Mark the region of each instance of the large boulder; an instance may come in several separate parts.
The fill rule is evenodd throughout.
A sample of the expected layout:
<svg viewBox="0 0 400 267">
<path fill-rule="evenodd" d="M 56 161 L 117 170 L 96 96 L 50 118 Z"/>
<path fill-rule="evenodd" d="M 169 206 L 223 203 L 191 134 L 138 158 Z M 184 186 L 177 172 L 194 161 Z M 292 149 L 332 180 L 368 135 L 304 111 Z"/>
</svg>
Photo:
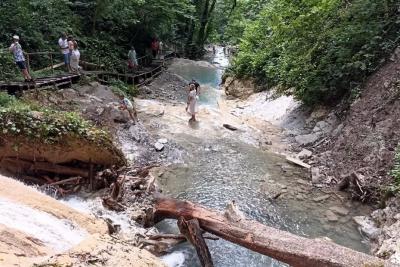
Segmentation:
<svg viewBox="0 0 400 267">
<path fill-rule="evenodd" d="M 239 79 L 231 77 L 227 77 L 222 87 L 225 92 L 228 96 L 231 96 L 237 98 L 245 99 L 247 98 L 255 92 L 258 91 L 257 86 L 254 80 L 252 79 Z"/>
</svg>

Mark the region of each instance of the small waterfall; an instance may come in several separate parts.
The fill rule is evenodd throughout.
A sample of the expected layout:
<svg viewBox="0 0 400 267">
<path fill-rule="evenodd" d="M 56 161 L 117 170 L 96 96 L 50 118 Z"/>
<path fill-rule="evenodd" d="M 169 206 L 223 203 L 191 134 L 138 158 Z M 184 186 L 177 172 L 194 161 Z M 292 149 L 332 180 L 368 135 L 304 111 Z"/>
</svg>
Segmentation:
<svg viewBox="0 0 400 267">
<path fill-rule="evenodd" d="M 3 198 L 0 198 L 0 223 L 6 226 L 20 231 L 30 235 L 35 238 L 41 240 L 46 245 L 51 248 L 56 252 L 62 252 L 67 250 L 81 242 L 88 234 L 86 231 L 81 229 L 71 221 L 64 219 L 60 219 L 48 213 L 37 210 L 27 206 L 15 203 Z"/>
</svg>

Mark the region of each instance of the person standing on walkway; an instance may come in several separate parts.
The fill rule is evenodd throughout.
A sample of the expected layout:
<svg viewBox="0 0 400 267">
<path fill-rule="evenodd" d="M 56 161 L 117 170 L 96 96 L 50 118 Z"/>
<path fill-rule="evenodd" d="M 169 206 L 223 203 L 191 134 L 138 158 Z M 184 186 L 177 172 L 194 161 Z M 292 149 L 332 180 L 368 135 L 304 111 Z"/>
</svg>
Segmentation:
<svg viewBox="0 0 400 267">
<path fill-rule="evenodd" d="M 198 110 L 197 103 L 196 91 L 195 86 L 194 84 L 191 84 L 189 88 L 189 90 L 190 90 L 188 95 L 186 111 L 191 115 L 191 118 L 189 119 L 189 123 L 192 122 L 196 122 L 196 117 L 195 117 Z"/>
<path fill-rule="evenodd" d="M 159 52 L 159 43 L 157 39 L 158 38 L 154 38 L 151 44 L 151 47 L 153 58 L 157 58 L 157 56 Z"/>
<path fill-rule="evenodd" d="M 128 53 L 128 68 L 132 70 L 133 71 L 135 71 L 138 67 L 137 53 L 136 52 L 134 46 L 131 46 L 131 48 Z"/>
<path fill-rule="evenodd" d="M 20 69 L 25 80 L 25 82 L 34 82 L 34 81 L 30 75 L 25 62 L 25 59 L 21 45 L 19 43 L 19 36 L 15 35 L 13 37 L 13 42 L 10 47 L 9 50 L 13 55 L 14 56 L 14 60 L 16 64 L 19 68 Z"/>
<path fill-rule="evenodd" d="M 67 71 L 71 71 L 70 66 L 70 51 L 67 36 L 67 35 L 64 31 L 58 41 L 58 44 L 60 48 L 60 50 L 63 56 L 65 66 Z"/>
<path fill-rule="evenodd" d="M 79 63 L 80 57 L 80 53 L 78 49 L 78 45 L 76 41 L 73 41 L 73 48 L 70 54 L 70 67 L 71 71 L 75 73 L 79 73 L 80 69 Z"/>
</svg>

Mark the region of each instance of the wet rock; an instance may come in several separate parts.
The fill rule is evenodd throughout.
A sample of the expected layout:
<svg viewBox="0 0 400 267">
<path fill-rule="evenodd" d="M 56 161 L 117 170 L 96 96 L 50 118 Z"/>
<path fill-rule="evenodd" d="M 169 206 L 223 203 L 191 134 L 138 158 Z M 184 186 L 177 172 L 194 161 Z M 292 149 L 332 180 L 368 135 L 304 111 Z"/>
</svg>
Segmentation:
<svg viewBox="0 0 400 267">
<path fill-rule="evenodd" d="M 349 210 L 343 207 L 335 206 L 331 207 L 329 209 L 339 215 L 344 216 L 348 215 L 349 214 Z"/>
<path fill-rule="evenodd" d="M 321 135 L 320 133 L 310 133 L 312 134 L 300 135 L 296 136 L 295 139 L 297 143 L 303 146 L 306 146 L 311 144 L 317 141 Z"/>
<path fill-rule="evenodd" d="M 313 153 L 309 150 L 305 149 L 302 149 L 301 152 L 300 151 L 297 155 L 298 158 L 302 160 L 307 159 L 311 157 Z"/>
<path fill-rule="evenodd" d="M 109 115 L 109 119 L 117 123 L 126 123 L 129 121 L 128 112 L 124 112 L 115 107 L 110 107 L 112 106 L 108 107 L 109 111 L 110 111 Z"/>
<path fill-rule="evenodd" d="M 339 135 L 339 133 L 340 135 L 344 127 L 344 126 L 343 122 L 342 124 L 340 124 L 332 131 L 331 136 L 335 137 Z"/>
<path fill-rule="evenodd" d="M 337 222 L 339 218 L 338 217 L 336 214 L 329 210 L 328 209 L 325 213 L 325 215 L 329 222 Z"/>
<path fill-rule="evenodd" d="M 324 177 L 323 173 L 322 175 L 320 169 L 317 167 L 312 167 L 311 170 L 311 175 L 312 183 L 317 184 L 324 178 Z"/>
<path fill-rule="evenodd" d="M 353 219 L 359 226 L 360 231 L 365 234 L 368 238 L 372 239 L 376 239 L 379 235 L 381 231 L 380 229 L 376 227 L 375 223 L 368 217 L 364 216 L 357 216 L 353 217 Z"/>
<path fill-rule="evenodd" d="M 313 132 L 323 132 L 321 133 L 325 134 L 331 131 L 332 130 L 332 126 L 328 123 L 325 121 L 318 121 L 313 130 Z"/>
<path fill-rule="evenodd" d="M 322 196 L 313 198 L 313 201 L 318 202 L 322 202 L 330 198 L 330 195 L 324 195 L 326 196 Z"/>
<path fill-rule="evenodd" d="M 224 127 L 229 130 L 233 131 L 237 131 L 238 129 L 238 128 L 229 124 L 223 124 L 223 128 Z"/>
<path fill-rule="evenodd" d="M 154 147 L 156 151 L 160 152 L 161 151 L 164 149 L 164 144 L 158 142 L 156 143 L 155 143 Z"/>
<path fill-rule="evenodd" d="M 167 144 L 168 142 L 168 140 L 164 138 L 161 138 L 160 140 L 159 138 L 157 142 L 163 144 Z"/>
<path fill-rule="evenodd" d="M 297 179 L 296 182 L 299 184 L 309 186 L 310 184 L 310 183 L 306 181 L 301 179 Z"/>
<path fill-rule="evenodd" d="M 59 91 L 59 92 L 65 100 L 66 99 L 72 99 L 76 97 L 77 96 L 77 92 L 73 89 L 69 88 L 68 89 L 64 89 Z"/>
</svg>

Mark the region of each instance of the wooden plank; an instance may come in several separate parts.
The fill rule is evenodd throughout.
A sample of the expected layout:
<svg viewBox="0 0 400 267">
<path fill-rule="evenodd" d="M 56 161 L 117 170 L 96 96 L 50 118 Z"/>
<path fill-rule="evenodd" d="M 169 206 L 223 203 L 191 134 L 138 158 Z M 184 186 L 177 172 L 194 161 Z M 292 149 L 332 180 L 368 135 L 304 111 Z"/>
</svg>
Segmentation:
<svg viewBox="0 0 400 267">
<path fill-rule="evenodd" d="M 287 156 L 286 155 L 286 160 L 289 161 L 289 162 L 302 167 L 308 169 L 312 168 L 311 167 L 311 165 L 307 164 L 302 161 L 298 159 Z"/>
</svg>

